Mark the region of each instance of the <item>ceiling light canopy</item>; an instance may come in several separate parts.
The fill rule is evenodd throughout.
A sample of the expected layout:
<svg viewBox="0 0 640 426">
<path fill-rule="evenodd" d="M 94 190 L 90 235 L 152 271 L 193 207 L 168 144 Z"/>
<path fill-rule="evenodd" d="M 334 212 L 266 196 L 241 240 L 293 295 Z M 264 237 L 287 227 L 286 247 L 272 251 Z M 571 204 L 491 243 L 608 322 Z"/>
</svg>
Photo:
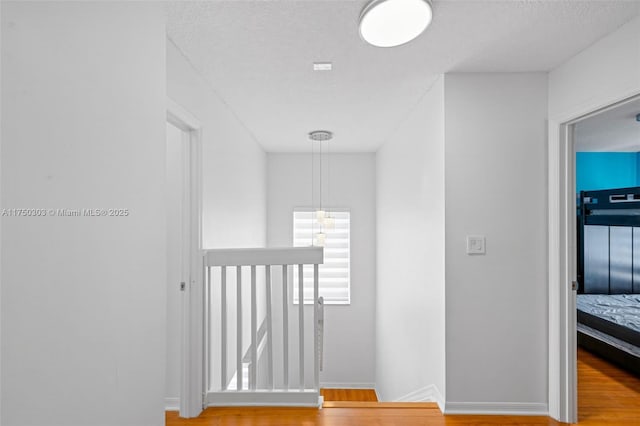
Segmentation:
<svg viewBox="0 0 640 426">
<path fill-rule="evenodd" d="M 332 139 L 333 137 L 333 133 L 329 131 L 325 130 L 316 130 L 315 131 L 311 131 L 308 135 L 310 140 L 315 141 L 327 141 Z"/>
<path fill-rule="evenodd" d="M 363 39 L 370 44 L 377 47 L 395 47 L 409 42 L 421 34 L 428 26 L 432 19 L 432 8 L 429 0 L 372 0 L 365 8 L 360 17 L 360 34 Z"/>
</svg>

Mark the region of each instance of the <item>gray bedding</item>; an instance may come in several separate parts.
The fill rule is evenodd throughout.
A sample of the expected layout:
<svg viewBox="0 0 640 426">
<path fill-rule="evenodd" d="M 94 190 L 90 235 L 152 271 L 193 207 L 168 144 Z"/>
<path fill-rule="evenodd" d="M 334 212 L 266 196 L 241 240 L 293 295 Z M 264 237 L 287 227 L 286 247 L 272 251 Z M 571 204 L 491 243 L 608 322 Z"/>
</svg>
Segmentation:
<svg viewBox="0 0 640 426">
<path fill-rule="evenodd" d="M 590 314 L 607 320 L 640 333 L 640 294 L 623 294 L 611 295 L 589 294 L 579 294 L 577 297 L 577 309 Z"/>
</svg>

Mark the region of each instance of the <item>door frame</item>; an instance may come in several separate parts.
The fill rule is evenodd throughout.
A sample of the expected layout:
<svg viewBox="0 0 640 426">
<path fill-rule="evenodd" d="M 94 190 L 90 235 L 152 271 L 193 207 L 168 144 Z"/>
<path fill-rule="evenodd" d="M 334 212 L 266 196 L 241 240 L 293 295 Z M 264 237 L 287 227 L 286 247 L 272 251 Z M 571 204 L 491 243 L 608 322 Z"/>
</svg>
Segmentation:
<svg viewBox="0 0 640 426">
<path fill-rule="evenodd" d="M 640 98 L 640 93 L 634 92 L 622 98 L 616 99 L 604 104 L 588 106 L 582 111 L 568 114 L 563 117 L 549 119 L 548 160 L 548 251 L 549 339 L 548 368 L 549 388 L 548 393 L 549 415 L 562 422 L 577 423 L 578 419 L 577 406 L 577 349 L 575 292 L 572 288 L 572 283 L 577 279 L 575 168 L 575 150 L 573 136 L 573 129 L 575 124 L 585 119 Z"/>
<path fill-rule="evenodd" d="M 203 376 L 203 325 L 203 279 L 202 256 L 202 127 L 200 121 L 188 111 L 168 97 L 166 121 L 184 131 L 188 136 L 186 151 L 187 176 L 185 180 L 184 193 L 188 201 L 188 214 L 185 234 L 188 240 L 184 249 L 188 252 L 189 279 L 183 293 L 181 323 L 181 359 L 180 416 L 185 418 L 196 417 L 202 412 L 204 383 Z"/>
</svg>

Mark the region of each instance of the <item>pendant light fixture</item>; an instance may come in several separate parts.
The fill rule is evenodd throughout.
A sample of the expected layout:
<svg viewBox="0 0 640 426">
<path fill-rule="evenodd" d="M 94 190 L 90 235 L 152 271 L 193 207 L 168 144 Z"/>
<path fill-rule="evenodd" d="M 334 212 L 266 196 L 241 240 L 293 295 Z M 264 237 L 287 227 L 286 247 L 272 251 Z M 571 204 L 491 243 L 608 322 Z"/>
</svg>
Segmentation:
<svg viewBox="0 0 640 426">
<path fill-rule="evenodd" d="M 361 13 L 359 27 L 361 37 L 370 44 L 377 47 L 393 47 L 402 45 L 409 42 L 419 36 L 431 23 L 433 13 L 430 0 L 372 0 Z"/>
<path fill-rule="evenodd" d="M 314 233 L 313 240 L 313 245 L 323 247 L 325 242 L 326 236 L 324 232 L 325 222 L 333 222 L 333 218 L 324 210 L 322 204 L 322 189 L 323 179 L 322 162 L 323 158 L 322 149 L 322 143 L 331 140 L 333 136 L 332 132 L 324 130 L 317 130 L 309 133 L 308 136 L 312 143 L 312 166 L 315 164 L 313 156 L 315 152 L 313 145 L 316 142 L 319 146 L 319 163 L 320 167 L 319 174 L 319 205 L 317 209 L 313 206 L 317 222 L 320 226 L 320 232 Z M 314 191 L 313 178 L 311 191 L 312 195 Z"/>
</svg>

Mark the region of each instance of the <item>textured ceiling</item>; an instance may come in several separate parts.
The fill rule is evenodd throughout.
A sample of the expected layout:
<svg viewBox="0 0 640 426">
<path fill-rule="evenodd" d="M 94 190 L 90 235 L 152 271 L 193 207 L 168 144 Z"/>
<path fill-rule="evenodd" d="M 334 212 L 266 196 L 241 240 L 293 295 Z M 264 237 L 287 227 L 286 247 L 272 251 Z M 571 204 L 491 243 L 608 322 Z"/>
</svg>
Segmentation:
<svg viewBox="0 0 640 426">
<path fill-rule="evenodd" d="M 640 112 L 640 98 L 586 119 L 577 123 L 575 127 L 575 143 L 576 151 L 618 151 L 635 152 L 640 151 L 640 122 L 637 122 L 635 118 Z"/>
<path fill-rule="evenodd" d="M 168 36 L 234 111 L 263 147 L 270 152 L 309 151 L 306 133 L 314 129 L 327 129 L 334 132 L 333 151 L 374 151 L 389 138 L 438 76 L 446 72 L 493 72 L 548 71 L 639 14 L 640 1 L 527 0 L 473 1 L 448 0 L 434 1 L 434 19 L 427 31 L 412 42 L 398 48 L 384 49 L 369 46 L 359 38 L 357 26 L 359 14 L 367 1 L 185 1 L 168 3 Z M 313 61 L 333 61 L 333 72 L 312 72 Z"/>
</svg>

